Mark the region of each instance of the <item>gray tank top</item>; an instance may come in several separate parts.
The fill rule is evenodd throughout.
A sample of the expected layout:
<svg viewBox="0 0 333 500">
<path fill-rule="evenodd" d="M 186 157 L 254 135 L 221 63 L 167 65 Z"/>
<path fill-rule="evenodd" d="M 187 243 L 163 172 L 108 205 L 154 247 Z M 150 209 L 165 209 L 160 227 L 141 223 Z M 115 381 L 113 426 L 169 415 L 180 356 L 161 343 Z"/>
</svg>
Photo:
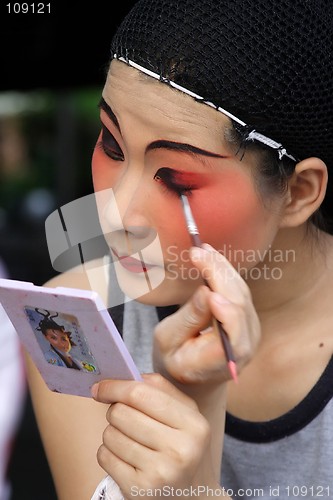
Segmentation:
<svg viewBox="0 0 333 500">
<path fill-rule="evenodd" d="M 292 410 L 281 417 L 268 422 L 258 423 L 246 422 L 227 414 L 223 456 L 223 469 L 221 475 L 221 483 L 232 498 L 272 500 L 274 498 L 285 500 L 292 498 L 312 499 L 317 498 L 333 498 L 333 357 L 319 380 L 303 401 Z M 158 321 L 158 316 L 155 307 L 140 304 L 134 301 L 125 303 L 123 327 L 123 337 L 140 371 L 148 373 L 152 371 L 151 355 L 153 330 Z"/>
</svg>

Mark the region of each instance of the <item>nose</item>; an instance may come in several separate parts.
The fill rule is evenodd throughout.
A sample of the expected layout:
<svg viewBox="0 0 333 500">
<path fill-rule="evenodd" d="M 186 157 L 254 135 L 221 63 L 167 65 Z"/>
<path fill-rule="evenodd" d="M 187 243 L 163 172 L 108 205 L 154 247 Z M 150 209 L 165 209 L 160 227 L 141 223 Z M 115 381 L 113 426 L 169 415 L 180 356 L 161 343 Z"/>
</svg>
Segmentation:
<svg viewBox="0 0 333 500">
<path fill-rule="evenodd" d="M 130 240 L 141 240 L 144 247 L 148 244 L 156 237 L 156 233 L 151 226 L 148 208 L 151 201 L 148 185 L 150 181 L 140 174 L 131 174 L 127 173 L 111 188 L 97 193 L 97 204 L 103 207 L 101 219 L 102 228 L 104 233 L 119 233 L 123 235 L 126 233 L 126 238 Z"/>
</svg>

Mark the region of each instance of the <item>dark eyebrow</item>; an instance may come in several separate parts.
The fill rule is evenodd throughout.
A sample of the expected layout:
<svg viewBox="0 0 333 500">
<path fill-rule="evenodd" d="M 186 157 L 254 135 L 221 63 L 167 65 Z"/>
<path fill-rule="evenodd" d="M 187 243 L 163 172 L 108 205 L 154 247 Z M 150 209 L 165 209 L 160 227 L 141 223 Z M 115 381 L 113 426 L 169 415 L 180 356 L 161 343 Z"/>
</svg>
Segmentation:
<svg viewBox="0 0 333 500">
<path fill-rule="evenodd" d="M 146 149 L 146 152 L 157 149 L 162 149 L 175 150 L 187 153 L 191 153 L 205 156 L 209 157 L 222 158 L 227 158 L 227 155 L 222 155 L 208 151 L 186 143 L 180 143 L 173 141 L 161 140 L 157 140 L 148 145 Z"/>
<path fill-rule="evenodd" d="M 109 105 L 106 102 L 102 96 L 99 102 L 98 107 L 98 108 L 103 110 L 111 120 L 121 133 L 120 126 L 118 120 L 116 116 Z"/>
<path fill-rule="evenodd" d="M 158 140 L 149 144 L 146 149 L 146 153 L 149 151 L 157 149 L 161 149 L 176 150 L 182 152 L 195 154 L 209 157 L 222 158 L 227 158 L 227 155 L 222 155 L 208 151 L 186 143 L 181 143 L 173 141 L 162 140 Z M 121 133 L 120 125 L 116 116 L 109 105 L 106 102 L 102 96 L 99 102 L 98 107 L 104 111 Z"/>
</svg>

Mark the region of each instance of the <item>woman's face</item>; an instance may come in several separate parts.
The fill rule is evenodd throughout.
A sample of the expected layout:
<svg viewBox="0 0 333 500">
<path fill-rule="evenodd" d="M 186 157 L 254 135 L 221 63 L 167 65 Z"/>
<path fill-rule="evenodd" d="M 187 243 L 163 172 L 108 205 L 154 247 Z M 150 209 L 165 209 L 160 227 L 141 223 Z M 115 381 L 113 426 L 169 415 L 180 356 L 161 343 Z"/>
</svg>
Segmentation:
<svg viewBox="0 0 333 500">
<path fill-rule="evenodd" d="M 71 344 L 68 336 L 67 333 L 60 330 L 51 329 L 47 329 L 45 335 L 46 338 L 53 347 L 59 351 L 66 353 L 68 353 L 71 349 Z"/>
<path fill-rule="evenodd" d="M 93 181 L 101 224 L 114 257 L 117 276 L 121 287 L 127 295 L 140 301 L 156 305 L 184 303 L 202 281 L 189 258 L 190 239 L 186 226 L 179 194 L 186 193 L 203 242 L 207 242 L 224 254 L 241 273 L 255 265 L 254 255 L 261 256 L 271 245 L 278 229 L 280 205 L 266 208 L 254 182 L 254 162 L 248 158 L 241 160 L 233 154 L 223 136 L 230 122 L 224 115 L 184 94 L 148 77 L 119 61 L 113 61 L 104 89 L 101 110 L 102 130 L 93 154 L 92 163 Z"/>
</svg>

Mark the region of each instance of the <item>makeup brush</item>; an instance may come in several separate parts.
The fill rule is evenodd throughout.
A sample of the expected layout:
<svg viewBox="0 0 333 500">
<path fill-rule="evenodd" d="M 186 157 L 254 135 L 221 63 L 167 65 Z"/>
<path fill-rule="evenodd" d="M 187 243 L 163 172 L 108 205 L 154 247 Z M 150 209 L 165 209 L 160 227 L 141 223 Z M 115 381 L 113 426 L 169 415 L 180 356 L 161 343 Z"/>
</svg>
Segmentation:
<svg viewBox="0 0 333 500">
<path fill-rule="evenodd" d="M 233 379 L 236 383 L 238 382 L 237 373 L 237 369 L 235 360 L 231 346 L 227 334 L 224 329 L 220 321 L 213 317 L 213 322 L 217 328 L 221 341 L 226 357 L 230 374 Z M 197 247 L 201 247 L 202 245 L 198 228 L 193 216 L 187 196 L 184 194 L 180 194 L 187 227 L 189 234 L 190 234 L 193 246 Z M 204 280 L 205 285 L 210 289 L 211 288 L 208 282 Z"/>
</svg>

